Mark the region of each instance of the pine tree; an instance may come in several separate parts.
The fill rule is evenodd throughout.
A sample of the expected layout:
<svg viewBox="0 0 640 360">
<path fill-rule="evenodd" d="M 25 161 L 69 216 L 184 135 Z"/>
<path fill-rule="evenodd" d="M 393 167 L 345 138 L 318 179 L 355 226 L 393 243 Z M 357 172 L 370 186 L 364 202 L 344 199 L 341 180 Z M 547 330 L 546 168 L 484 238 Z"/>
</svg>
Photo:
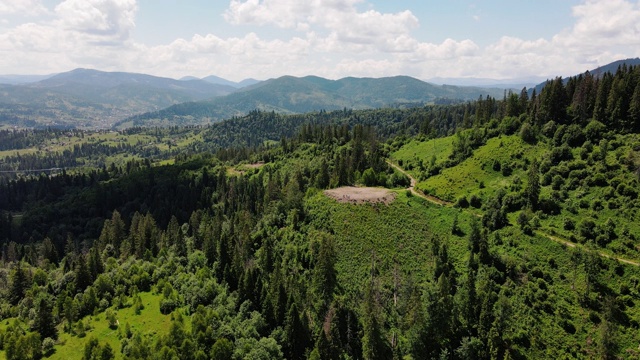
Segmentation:
<svg viewBox="0 0 640 360">
<path fill-rule="evenodd" d="M 287 359 L 304 359 L 306 351 L 309 346 L 310 339 L 309 338 L 309 330 L 302 322 L 298 308 L 294 300 L 290 307 L 285 322 L 285 334 L 286 338 L 285 355 Z"/>
<path fill-rule="evenodd" d="M 525 190 L 525 195 L 528 206 L 533 210 L 536 210 L 538 205 L 540 192 L 541 190 L 539 175 L 539 167 L 537 159 L 534 159 L 531 164 L 528 171 L 528 182 L 527 186 Z"/>
<path fill-rule="evenodd" d="M 636 86 L 632 95 L 630 102 L 628 118 L 631 125 L 631 131 L 636 132 L 640 131 L 640 80 Z"/>
<path fill-rule="evenodd" d="M 84 256 L 79 254 L 78 259 L 78 263 L 75 270 L 76 278 L 75 280 L 76 284 L 76 292 L 79 293 L 83 292 L 88 286 L 92 284 L 92 280 L 91 273 L 88 267 Z"/>
<path fill-rule="evenodd" d="M 41 338 L 48 338 L 57 339 L 57 331 L 53 317 L 51 307 L 49 301 L 46 296 L 41 296 L 37 301 L 37 314 L 35 326 L 35 330 L 40 333 Z"/>
<path fill-rule="evenodd" d="M 18 302 L 24 298 L 26 290 L 27 290 L 29 285 L 27 275 L 25 271 L 22 267 L 21 262 L 18 262 L 14 271 L 11 277 L 11 286 L 9 290 L 9 299 L 12 304 L 17 306 Z"/>
</svg>

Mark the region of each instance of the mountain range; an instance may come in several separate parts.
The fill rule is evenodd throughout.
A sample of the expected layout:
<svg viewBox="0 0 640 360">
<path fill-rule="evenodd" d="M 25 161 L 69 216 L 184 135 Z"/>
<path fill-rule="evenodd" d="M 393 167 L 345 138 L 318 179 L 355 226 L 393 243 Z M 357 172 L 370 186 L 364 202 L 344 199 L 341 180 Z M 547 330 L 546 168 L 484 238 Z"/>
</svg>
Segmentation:
<svg viewBox="0 0 640 360">
<path fill-rule="evenodd" d="M 206 124 L 245 114 L 256 109 L 288 114 L 323 110 L 352 109 L 365 109 L 385 107 L 403 107 L 474 100 L 481 96 L 503 97 L 505 89 L 520 89 L 542 78 L 527 78 L 508 80 L 497 80 L 473 78 L 461 79 L 431 79 L 436 82 L 448 82 L 452 84 L 476 84 L 482 86 L 437 85 L 406 76 L 379 78 L 359 78 L 349 77 L 337 80 L 331 80 L 315 76 L 297 77 L 287 76 L 261 81 L 249 78 L 237 83 L 212 75 L 204 78 L 186 77 L 179 80 L 142 74 L 121 72 L 105 72 L 88 69 L 78 69 L 53 75 L 0 75 L 0 126 L 43 127 L 106 128 L 136 126 L 168 126 L 184 124 Z M 617 61 L 592 70 L 593 75 L 615 71 L 620 64 L 640 65 L 640 58 Z M 535 86 L 538 94 L 546 82 L 541 82 Z"/>
<path fill-rule="evenodd" d="M 141 74 L 118 72 L 104 72 L 87 69 L 77 69 L 72 71 L 55 75 L 36 82 L 13 85 L 0 85 L 0 124 L 36 126 L 54 126 L 108 128 L 115 122 L 132 115 L 164 108 L 174 104 L 211 98 L 229 94 L 237 89 L 231 86 L 216 84 L 201 80 L 192 80 L 184 81 Z"/>
<path fill-rule="evenodd" d="M 191 76 L 187 76 L 180 79 L 181 81 L 198 80 L 202 80 L 214 84 L 225 85 L 230 86 L 236 88 L 241 88 L 249 86 L 254 85 L 260 82 L 260 80 L 253 79 L 251 78 L 245 79 L 239 82 L 235 82 L 213 75 L 211 75 L 200 79 L 196 77 Z"/>
<path fill-rule="evenodd" d="M 302 113 L 321 110 L 356 109 L 367 109 L 384 107 L 419 106 L 430 103 L 476 100 L 480 96 L 502 97 L 505 89 L 493 89 L 444 85 L 435 85 L 407 76 L 401 76 L 381 78 L 357 78 L 349 77 L 337 80 L 331 80 L 315 76 L 298 77 L 284 76 L 279 78 L 267 80 L 239 90 L 231 94 L 206 101 L 178 104 L 162 110 L 134 116 L 119 123 L 117 127 L 181 124 L 199 124 L 215 122 L 235 116 L 239 116 L 256 109 L 281 113 Z"/>
</svg>

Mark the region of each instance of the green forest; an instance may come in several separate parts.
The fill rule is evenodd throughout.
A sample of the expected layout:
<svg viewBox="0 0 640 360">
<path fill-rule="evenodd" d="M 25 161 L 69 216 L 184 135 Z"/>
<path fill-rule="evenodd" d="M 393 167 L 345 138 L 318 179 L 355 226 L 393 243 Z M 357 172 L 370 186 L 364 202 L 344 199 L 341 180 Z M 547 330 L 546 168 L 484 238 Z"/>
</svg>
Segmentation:
<svg viewBox="0 0 640 360">
<path fill-rule="evenodd" d="M 206 126 L 137 127 L 116 131 L 0 129 L 0 358 L 20 359 L 638 359 L 640 348 L 640 67 L 622 65 L 615 73 L 589 74 L 549 80 L 541 91 L 505 92 L 501 100 L 487 95 L 471 102 L 386 109 L 320 111 L 292 116 L 261 110 Z M 325 191 L 353 186 L 386 190 L 391 201 L 350 201 L 350 192 L 337 200 Z"/>
</svg>

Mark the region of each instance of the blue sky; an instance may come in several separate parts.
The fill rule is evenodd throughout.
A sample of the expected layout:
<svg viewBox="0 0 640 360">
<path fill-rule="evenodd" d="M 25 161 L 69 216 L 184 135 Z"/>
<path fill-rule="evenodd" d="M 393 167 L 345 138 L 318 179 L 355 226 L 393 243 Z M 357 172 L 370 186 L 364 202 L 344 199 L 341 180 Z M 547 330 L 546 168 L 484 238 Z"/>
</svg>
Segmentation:
<svg viewBox="0 0 640 360">
<path fill-rule="evenodd" d="M 219 1 L 187 0 L 0 0 L 0 74 L 42 74 L 66 71 L 79 67 L 111 71 L 132 71 L 177 78 L 188 75 L 203 77 L 211 74 L 237 81 L 249 77 L 263 79 L 285 75 L 305 76 L 310 74 L 331 78 L 350 76 L 374 77 L 404 75 L 425 79 L 436 77 L 465 77 L 506 79 L 530 77 L 568 76 L 618 59 L 640 56 L 640 3 L 632 0 L 543 0 L 479 1 L 457 0 L 448 1 L 332 0 L 231 0 Z"/>
</svg>

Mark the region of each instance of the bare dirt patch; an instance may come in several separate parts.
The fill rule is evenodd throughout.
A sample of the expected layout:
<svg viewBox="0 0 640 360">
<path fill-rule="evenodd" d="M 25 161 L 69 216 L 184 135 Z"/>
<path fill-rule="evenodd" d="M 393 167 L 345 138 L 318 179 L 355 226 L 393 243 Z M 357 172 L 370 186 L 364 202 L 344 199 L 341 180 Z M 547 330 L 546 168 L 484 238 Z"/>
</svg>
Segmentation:
<svg viewBox="0 0 640 360">
<path fill-rule="evenodd" d="M 265 165 L 265 163 L 263 162 L 257 162 L 259 163 L 247 164 L 246 164 L 242 166 L 248 169 L 254 169 L 259 168 Z"/>
<path fill-rule="evenodd" d="M 396 197 L 395 193 L 383 188 L 359 187 L 343 187 L 339 188 L 324 191 L 324 194 L 342 203 L 362 204 L 365 203 L 383 203 L 387 205 L 394 201 Z"/>
</svg>

